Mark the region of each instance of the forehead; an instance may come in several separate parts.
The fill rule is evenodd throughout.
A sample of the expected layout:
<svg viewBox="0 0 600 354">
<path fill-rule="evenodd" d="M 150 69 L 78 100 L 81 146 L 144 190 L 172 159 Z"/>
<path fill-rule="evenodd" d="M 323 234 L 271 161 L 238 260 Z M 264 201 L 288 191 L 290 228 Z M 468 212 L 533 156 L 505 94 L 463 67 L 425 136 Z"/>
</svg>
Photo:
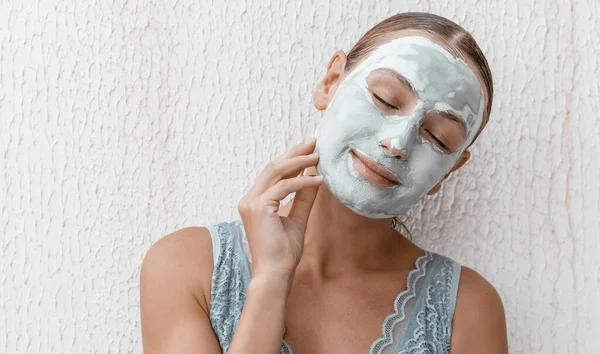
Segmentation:
<svg viewBox="0 0 600 354">
<path fill-rule="evenodd" d="M 459 114 L 468 121 L 474 124 L 477 116 L 483 116 L 483 93 L 481 85 L 477 77 L 470 67 L 462 60 L 455 57 L 445 49 L 428 38 L 421 36 L 411 36 L 393 39 L 381 45 L 353 70 L 348 77 L 354 76 L 362 81 L 373 70 L 384 68 L 394 70 L 406 78 L 418 95 L 420 100 L 443 107 L 448 111 L 453 111 Z"/>
</svg>

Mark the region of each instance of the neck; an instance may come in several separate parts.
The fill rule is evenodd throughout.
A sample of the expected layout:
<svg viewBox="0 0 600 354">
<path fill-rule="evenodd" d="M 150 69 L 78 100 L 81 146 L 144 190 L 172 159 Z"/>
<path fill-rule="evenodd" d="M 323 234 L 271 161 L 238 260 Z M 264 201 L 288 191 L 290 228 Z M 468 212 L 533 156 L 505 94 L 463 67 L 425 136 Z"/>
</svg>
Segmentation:
<svg viewBox="0 0 600 354">
<path fill-rule="evenodd" d="M 329 276 L 338 274 L 344 271 L 361 269 L 368 270 L 389 268 L 398 259 L 399 253 L 410 242 L 399 235 L 391 226 L 392 218 L 380 219 L 373 219 L 356 214 L 338 201 L 325 186 L 320 187 L 309 218 L 305 235 L 304 250 L 300 266 L 307 267 L 321 276 Z M 286 216 L 293 202 L 281 208 Z"/>
</svg>

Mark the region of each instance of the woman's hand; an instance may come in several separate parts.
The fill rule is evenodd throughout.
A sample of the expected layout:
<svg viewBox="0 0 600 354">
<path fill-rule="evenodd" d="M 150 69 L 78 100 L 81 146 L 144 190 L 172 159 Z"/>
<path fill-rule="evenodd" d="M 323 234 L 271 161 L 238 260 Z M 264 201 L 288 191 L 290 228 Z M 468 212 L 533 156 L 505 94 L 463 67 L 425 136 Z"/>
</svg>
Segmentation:
<svg viewBox="0 0 600 354">
<path fill-rule="evenodd" d="M 302 254 L 307 221 L 319 187 L 323 182 L 323 176 L 316 176 L 298 175 L 307 168 L 316 165 L 319 159 L 318 154 L 313 153 L 317 141 L 313 138 L 293 148 L 268 164 L 258 177 L 250 190 L 239 202 L 238 209 L 248 238 L 252 259 L 252 275 L 253 279 L 266 277 L 273 278 L 291 279 L 300 259 Z M 286 218 L 278 215 L 281 200 L 295 191 L 296 193 L 290 213 Z"/>
</svg>

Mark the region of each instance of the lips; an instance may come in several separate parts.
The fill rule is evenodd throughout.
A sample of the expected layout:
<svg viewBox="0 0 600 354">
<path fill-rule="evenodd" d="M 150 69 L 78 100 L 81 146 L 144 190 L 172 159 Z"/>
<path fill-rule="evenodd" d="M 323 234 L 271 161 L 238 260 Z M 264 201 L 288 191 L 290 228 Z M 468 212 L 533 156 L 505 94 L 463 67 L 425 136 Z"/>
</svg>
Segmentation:
<svg viewBox="0 0 600 354">
<path fill-rule="evenodd" d="M 354 168 L 364 177 L 371 182 L 382 187 L 390 187 L 399 185 L 400 183 L 399 179 L 393 174 L 380 164 L 367 157 L 354 149 L 350 149 L 350 153 L 352 157 Z"/>
</svg>

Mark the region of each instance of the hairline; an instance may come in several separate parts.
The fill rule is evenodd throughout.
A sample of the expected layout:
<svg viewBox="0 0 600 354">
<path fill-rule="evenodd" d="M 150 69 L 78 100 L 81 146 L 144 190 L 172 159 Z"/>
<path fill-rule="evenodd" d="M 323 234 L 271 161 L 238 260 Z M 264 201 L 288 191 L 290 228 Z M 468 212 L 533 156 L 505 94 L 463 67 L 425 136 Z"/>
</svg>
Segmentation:
<svg viewBox="0 0 600 354">
<path fill-rule="evenodd" d="M 471 70 L 479 81 L 480 87 L 484 96 L 485 103 L 484 108 L 484 120 L 478 132 L 469 146 L 474 142 L 483 129 L 487 124 L 491 113 L 487 107 L 490 99 L 483 75 L 478 68 L 478 65 L 467 55 L 461 51 L 452 44 L 453 36 L 450 39 L 444 38 L 438 34 L 426 29 L 407 28 L 383 33 L 382 33 L 371 38 L 366 50 L 363 52 L 357 61 L 353 63 L 354 67 L 347 71 L 347 65 L 343 72 L 345 76 L 354 70 L 365 60 L 379 47 L 385 43 L 398 38 L 408 37 L 413 35 L 425 37 L 441 47 L 455 57 L 463 61 Z"/>
</svg>

